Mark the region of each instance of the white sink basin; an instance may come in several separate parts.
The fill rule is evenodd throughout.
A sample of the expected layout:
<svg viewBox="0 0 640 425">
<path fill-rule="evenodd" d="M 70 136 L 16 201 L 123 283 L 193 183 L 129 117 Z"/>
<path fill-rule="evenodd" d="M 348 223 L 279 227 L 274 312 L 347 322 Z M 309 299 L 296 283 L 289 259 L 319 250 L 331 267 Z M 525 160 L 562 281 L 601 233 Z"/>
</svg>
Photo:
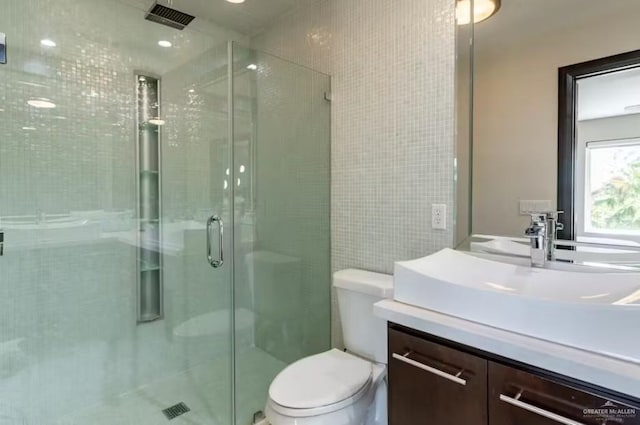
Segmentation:
<svg viewBox="0 0 640 425">
<path fill-rule="evenodd" d="M 394 275 L 395 282 L 394 297 L 397 301 L 510 331 L 640 363 L 640 341 L 635 335 L 640 318 L 640 273 L 622 272 L 587 272 L 588 268 L 578 268 L 574 271 L 535 268 L 482 258 L 459 251 L 445 249 L 433 255 L 417 260 L 396 263 Z"/>
</svg>

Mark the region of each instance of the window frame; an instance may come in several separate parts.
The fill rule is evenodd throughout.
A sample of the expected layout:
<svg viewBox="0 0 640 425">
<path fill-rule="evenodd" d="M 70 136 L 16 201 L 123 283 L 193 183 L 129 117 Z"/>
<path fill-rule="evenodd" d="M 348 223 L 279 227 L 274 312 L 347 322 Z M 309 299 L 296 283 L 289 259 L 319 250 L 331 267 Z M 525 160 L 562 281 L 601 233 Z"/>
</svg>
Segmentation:
<svg viewBox="0 0 640 425">
<path fill-rule="evenodd" d="M 576 136 L 577 110 L 577 84 L 580 79 L 609 73 L 640 66 L 640 49 L 629 52 L 563 67 L 558 69 L 558 125 L 557 204 L 558 210 L 563 211 L 559 220 L 563 225 L 563 229 L 558 233 L 558 239 L 577 241 L 577 225 L 576 214 L 583 211 L 577 208 L 576 201 L 576 172 L 578 151 Z"/>
</svg>

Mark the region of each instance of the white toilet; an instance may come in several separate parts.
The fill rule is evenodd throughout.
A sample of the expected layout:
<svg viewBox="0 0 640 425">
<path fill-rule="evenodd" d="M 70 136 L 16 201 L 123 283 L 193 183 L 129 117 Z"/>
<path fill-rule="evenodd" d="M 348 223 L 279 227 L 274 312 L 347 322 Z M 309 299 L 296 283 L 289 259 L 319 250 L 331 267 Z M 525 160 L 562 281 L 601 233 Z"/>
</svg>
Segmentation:
<svg viewBox="0 0 640 425">
<path fill-rule="evenodd" d="M 335 349 L 299 360 L 286 368 L 274 379 L 269 390 L 269 398 L 265 410 L 267 421 L 272 425 L 387 425 L 387 395 L 386 378 L 387 348 L 386 321 L 373 316 L 373 304 L 383 299 L 392 297 L 393 283 L 391 276 L 351 269 L 334 273 L 333 285 L 336 289 L 342 323 L 343 335 L 347 352 Z"/>
</svg>

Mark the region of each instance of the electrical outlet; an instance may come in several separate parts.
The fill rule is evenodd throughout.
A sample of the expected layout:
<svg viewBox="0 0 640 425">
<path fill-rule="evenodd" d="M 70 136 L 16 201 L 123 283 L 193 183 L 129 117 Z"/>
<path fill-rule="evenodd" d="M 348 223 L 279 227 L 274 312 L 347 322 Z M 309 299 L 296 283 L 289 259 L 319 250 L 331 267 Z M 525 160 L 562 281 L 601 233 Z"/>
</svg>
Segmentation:
<svg viewBox="0 0 640 425">
<path fill-rule="evenodd" d="M 555 211 L 555 207 L 554 209 L 551 200 L 520 200 L 519 205 L 520 215 L 528 215 L 532 213 L 541 213 L 546 212 Z"/>
<path fill-rule="evenodd" d="M 432 229 L 446 230 L 446 204 L 432 204 Z"/>
</svg>

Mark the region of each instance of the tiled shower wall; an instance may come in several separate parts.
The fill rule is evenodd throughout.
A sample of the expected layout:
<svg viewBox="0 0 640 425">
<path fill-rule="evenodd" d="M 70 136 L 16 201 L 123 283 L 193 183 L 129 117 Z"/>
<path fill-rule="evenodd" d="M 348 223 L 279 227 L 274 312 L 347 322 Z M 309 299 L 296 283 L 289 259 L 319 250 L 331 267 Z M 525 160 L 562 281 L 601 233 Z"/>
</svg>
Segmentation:
<svg viewBox="0 0 640 425">
<path fill-rule="evenodd" d="M 332 269 L 357 268 L 386 273 L 392 273 L 394 261 L 416 258 L 453 245 L 454 175 L 454 149 L 455 116 L 454 105 L 455 45 L 454 0 L 414 0 L 392 1 L 350 0 L 320 0 L 282 18 L 266 31 L 251 40 L 254 47 L 332 75 Z M 431 230 L 431 206 L 434 202 L 446 204 L 448 230 Z M 341 339 L 340 324 L 334 302 L 333 341 L 339 346 Z"/>
</svg>

